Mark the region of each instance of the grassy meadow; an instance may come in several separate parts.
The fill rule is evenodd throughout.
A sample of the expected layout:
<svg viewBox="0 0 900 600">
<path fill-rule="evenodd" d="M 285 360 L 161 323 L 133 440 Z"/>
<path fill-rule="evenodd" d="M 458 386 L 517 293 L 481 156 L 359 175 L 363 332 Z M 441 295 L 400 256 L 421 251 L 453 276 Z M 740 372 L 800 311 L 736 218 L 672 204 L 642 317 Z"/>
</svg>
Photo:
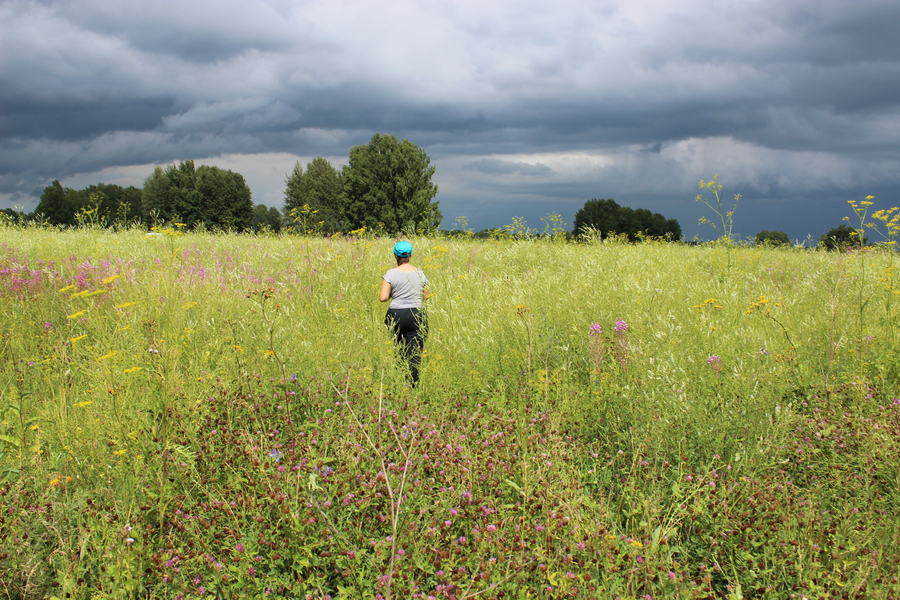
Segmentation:
<svg viewBox="0 0 900 600">
<path fill-rule="evenodd" d="M 426 270 L 434 295 L 428 302 L 429 331 L 420 387 L 410 389 L 382 321 L 387 306 L 376 301 L 382 274 L 392 266 L 391 239 L 275 237 L 162 231 L 48 230 L 3 226 L 0 237 L 0 598 L 284 598 L 337 599 L 778 598 L 900 598 L 900 355 L 898 254 L 876 249 L 842 252 L 721 245 L 573 243 L 413 238 L 413 263 Z"/>
</svg>

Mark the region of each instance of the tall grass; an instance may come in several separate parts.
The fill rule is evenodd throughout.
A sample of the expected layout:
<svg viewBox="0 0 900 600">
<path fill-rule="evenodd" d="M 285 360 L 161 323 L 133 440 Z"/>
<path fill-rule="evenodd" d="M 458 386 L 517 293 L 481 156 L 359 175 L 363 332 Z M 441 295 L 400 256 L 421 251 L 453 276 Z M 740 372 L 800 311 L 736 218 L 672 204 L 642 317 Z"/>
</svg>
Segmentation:
<svg viewBox="0 0 900 600">
<path fill-rule="evenodd" d="M 427 272 L 435 296 L 428 301 L 429 332 L 420 388 L 409 388 L 376 299 L 381 276 L 391 265 L 391 239 L 323 239 L 102 230 L 52 231 L 4 227 L 0 240 L 0 598 L 149 598 L 194 597 L 425 598 L 627 598 L 898 597 L 900 468 L 900 351 L 897 344 L 895 254 L 868 249 L 844 253 L 728 246 L 413 239 L 415 263 Z"/>
</svg>

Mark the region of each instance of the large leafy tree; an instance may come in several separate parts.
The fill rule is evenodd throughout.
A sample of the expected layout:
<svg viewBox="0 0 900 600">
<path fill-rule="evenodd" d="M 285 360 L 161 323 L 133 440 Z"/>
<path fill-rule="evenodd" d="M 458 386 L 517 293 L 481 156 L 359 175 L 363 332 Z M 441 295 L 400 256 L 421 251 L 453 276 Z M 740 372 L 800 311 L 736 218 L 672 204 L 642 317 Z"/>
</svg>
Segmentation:
<svg viewBox="0 0 900 600">
<path fill-rule="evenodd" d="M 52 184 L 44 189 L 39 202 L 34 213 L 53 225 L 71 226 L 76 224 L 75 215 L 81 207 L 80 195 L 75 190 L 63 187 L 59 181 L 55 180 Z"/>
<path fill-rule="evenodd" d="M 424 150 L 407 140 L 400 141 L 392 135 L 376 134 L 368 144 L 352 148 L 349 155 L 349 163 L 343 170 L 344 205 L 342 212 L 344 226 L 350 229 L 366 228 L 391 234 L 436 229 L 442 218 L 437 202 L 433 200 L 439 189 L 431 180 L 435 170 Z"/>
<path fill-rule="evenodd" d="M 156 167 L 151 175 L 145 180 L 142 199 L 144 213 L 153 221 L 168 221 L 177 220 L 193 228 L 201 223 L 210 228 L 231 228 L 246 230 L 252 227 L 254 214 L 251 192 L 242 175 L 218 167 L 202 165 L 196 169 L 193 162 L 189 160 L 166 168 Z"/>
<path fill-rule="evenodd" d="M 589 229 L 599 232 L 601 237 L 605 238 L 612 234 L 626 234 L 632 242 L 638 239 L 640 235 L 644 235 L 661 238 L 680 239 L 682 232 L 680 225 L 676 219 L 667 219 L 659 213 L 653 213 L 647 209 L 640 208 L 636 209 L 621 206 L 612 199 L 593 199 L 586 202 L 584 206 L 575 213 L 573 234 L 577 236 Z"/>
<path fill-rule="evenodd" d="M 298 161 L 292 173 L 286 179 L 284 214 L 289 219 L 296 218 L 300 215 L 309 215 L 322 230 L 330 234 L 343 229 L 342 214 L 342 174 L 323 157 L 317 157 L 308 164 L 305 172 Z"/>
<path fill-rule="evenodd" d="M 755 237 L 755 241 L 757 245 L 784 246 L 790 245 L 790 240 L 786 232 L 777 230 L 773 231 L 765 230 L 761 230 Z"/>
<path fill-rule="evenodd" d="M 142 202 L 142 191 L 132 186 L 127 188 L 114 184 L 99 183 L 80 190 L 81 205 L 90 208 L 96 208 L 101 222 L 113 225 L 123 225 L 142 220 L 141 206 Z"/>
<path fill-rule="evenodd" d="M 282 227 L 282 215 L 278 208 L 274 207 L 269 207 L 263 204 L 257 204 L 253 210 L 254 215 L 252 227 L 255 232 L 261 231 L 264 227 L 275 232 L 279 232 Z"/>
<path fill-rule="evenodd" d="M 857 248 L 865 245 L 869 242 L 866 236 L 859 237 L 859 231 L 845 224 L 831 229 L 819 238 L 818 245 L 829 250 L 846 250 L 852 248 Z"/>
</svg>

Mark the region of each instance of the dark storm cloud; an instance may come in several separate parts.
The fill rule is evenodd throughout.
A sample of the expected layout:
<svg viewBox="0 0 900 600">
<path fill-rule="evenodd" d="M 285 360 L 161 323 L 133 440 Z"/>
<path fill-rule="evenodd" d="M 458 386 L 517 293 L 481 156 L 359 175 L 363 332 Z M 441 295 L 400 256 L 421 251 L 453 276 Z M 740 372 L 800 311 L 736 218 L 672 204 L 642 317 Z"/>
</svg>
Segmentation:
<svg viewBox="0 0 900 600">
<path fill-rule="evenodd" d="M 480 206 L 563 207 L 598 196 L 640 203 L 665 203 L 693 218 L 681 199 L 693 200 L 697 180 L 718 172 L 748 197 L 779 198 L 797 205 L 809 194 L 832 198 L 900 188 L 900 47 L 895 30 L 900 18 L 900 2 L 820 0 L 697 3 L 692 0 L 591 1 L 517 3 L 503 0 L 479 3 L 437 1 L 373 3 L 352 0 L 295 2 L 291 0 L 217 1 L 8 0 L 0 4 L 0 202 L 23 201 L 33 207 L 40 189 L 54 178 L 83 179 L 108 168 L 230 156 L 235 169 L 262 169 L 253 156 L 270 154 L 286 165 L 318 155 L 341 157 L 379 131 L 405 137 L 425 148 L 437 166 L 444 215 Z M 283 179 L 266 170 L 252 184 L 255 199 L 279 199 Z"/>
</svg>

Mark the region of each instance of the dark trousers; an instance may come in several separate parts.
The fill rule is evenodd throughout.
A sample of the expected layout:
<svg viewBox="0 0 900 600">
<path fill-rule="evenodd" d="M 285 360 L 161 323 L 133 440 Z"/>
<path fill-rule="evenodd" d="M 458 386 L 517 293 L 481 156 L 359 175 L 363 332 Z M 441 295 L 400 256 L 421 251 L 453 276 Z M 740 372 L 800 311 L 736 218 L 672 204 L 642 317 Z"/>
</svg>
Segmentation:
<svg viewBox="0 0 900 600">
<path fill-rule="evenodd" d="M 424 345 L 427 334 L 427 325 L 424 311 L 413 308 L 405 309 L 388 309 L 385 319 L 385 323 L 393 334 L 400 348 L 402 356 L 408 363 L 410 377 L 414 386 L 419 382 L 419 366 Z"/>
</svg>

